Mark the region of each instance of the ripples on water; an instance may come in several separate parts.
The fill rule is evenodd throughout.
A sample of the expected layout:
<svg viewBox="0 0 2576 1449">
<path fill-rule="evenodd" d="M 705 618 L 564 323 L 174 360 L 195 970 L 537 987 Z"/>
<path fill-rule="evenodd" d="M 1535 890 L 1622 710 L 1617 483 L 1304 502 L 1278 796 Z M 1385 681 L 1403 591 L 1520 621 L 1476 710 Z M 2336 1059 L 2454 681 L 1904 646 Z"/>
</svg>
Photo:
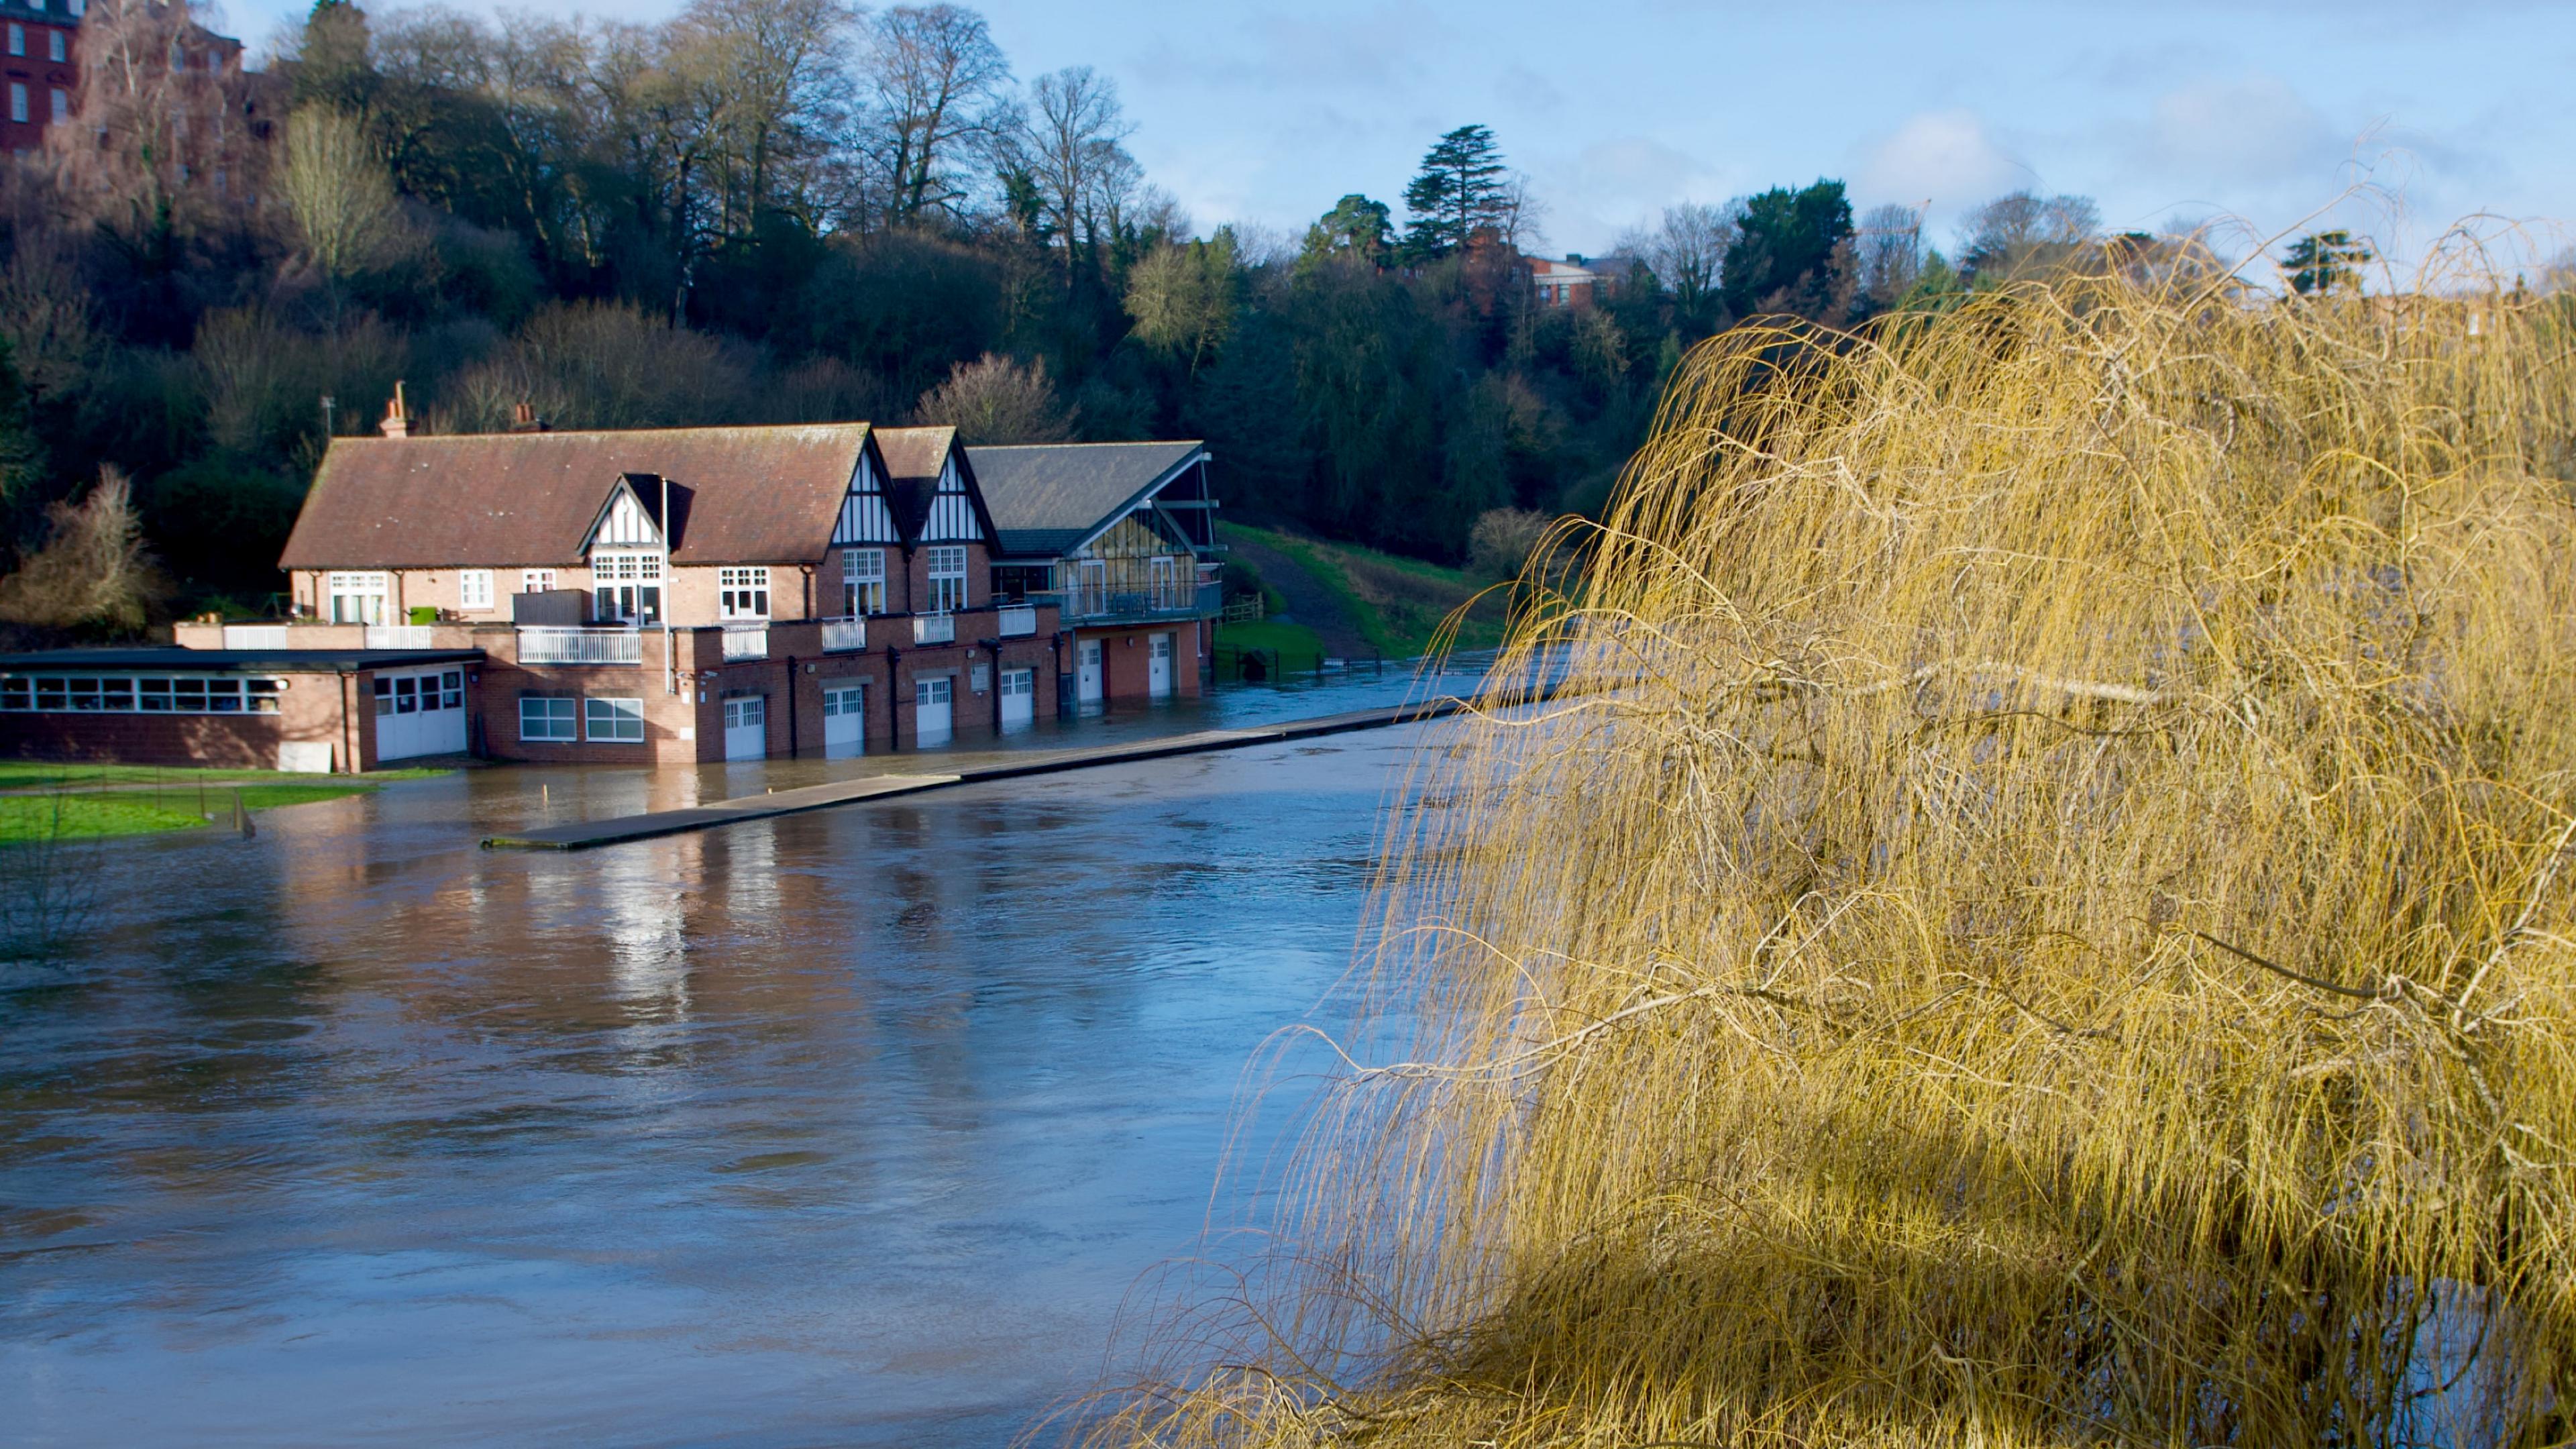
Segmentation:
<svg viewBox="0 0 2576 1449">
<path fill-rule="evenodd" d="M 1111 1318 L 1139 1276 L 1252 1205 L 1217 1173 L 1243 1071 L 1266 1037 L 1322 1000 L 1350 958 L 1378 826 L 1414 732 L 1402 729 L 1000 784 L 572 855 L 485 853 L 471 845 L 486 830 L 801 783 L 825 767 L 810 761 L 727 771 L 485 769 L 262 815 L 258 839 L 166 838 L 98 848 L 99 924 L 50 980 L 0 993 L 0 1430 L 10 1442 L 996 1442 L 1102 1374 Z M 1342 709 L 1401 692 L 1393 678 L 1300 696 L 1256 693 L 1109 732 Z"/>
</svg>

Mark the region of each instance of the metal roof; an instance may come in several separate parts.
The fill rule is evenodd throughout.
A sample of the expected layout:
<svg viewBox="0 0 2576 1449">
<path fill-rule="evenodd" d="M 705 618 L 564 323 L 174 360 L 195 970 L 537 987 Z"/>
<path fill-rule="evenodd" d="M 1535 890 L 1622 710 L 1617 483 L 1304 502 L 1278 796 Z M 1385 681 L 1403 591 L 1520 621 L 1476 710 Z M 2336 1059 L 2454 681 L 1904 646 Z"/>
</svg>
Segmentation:
<svg viewBox="0 0 2576 1449">
<path fill-rule="evenodd" d="M 209 674 L 244 672 L 297 673 L 346 673 L 360 670 L 482 661 L 481 650 L 192 649 L 174 646 L 147 647 L 72 649 L 0 655 L 0 672 L 100 670 L 109 671 L 133 670 Z"/>
<path fill-rule="evenodd" d="M 1001 554 L 1016 557 L 1059 556 L 1079 545 L 1202 456 L 1203 444 L 1197 440 L 1125 443 L 990 446 L 972 445 L 967 449 L 999 537 Z"/>
</svg>

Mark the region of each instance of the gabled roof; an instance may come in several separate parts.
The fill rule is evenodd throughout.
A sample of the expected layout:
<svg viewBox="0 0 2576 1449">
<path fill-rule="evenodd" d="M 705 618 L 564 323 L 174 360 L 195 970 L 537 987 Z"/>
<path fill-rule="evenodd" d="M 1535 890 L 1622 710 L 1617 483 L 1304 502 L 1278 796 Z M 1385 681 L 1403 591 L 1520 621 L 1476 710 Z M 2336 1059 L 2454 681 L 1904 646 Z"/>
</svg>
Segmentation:
<svg viewBox="0 0 2576 1449">
<path fill-rule="evenodd" d="M 975 446 L 967 450 L 998 534 L 999 552 L 1010 557 L 1057 557 L 1073 549 L 1202 457 L 1203 443 L 1189 440 L 1135 443 Z"/>
<path fill-rule="evenodd" d="M 818 559 L 827 546 L 842 499 L 865 451 L 875 446 L 867 423 L 333 439 L 280 562 L 282 568 L 402 568 L 577 565 L 582 542 L 623 474 L 654 474 L 670 481 L 674 565 L 799 562 Z M 658 513 L 660 486 L 637 487 Z"/>
<path fill-rule="evenodd" d="M 967 450 L 958 446 L 953 425 L 877 429 L 875 438 L 887 472 L 886 497 L 900 533 L 907 540 L 920 541 L 928 521 L 942 468 L 953 453 L 956 458 L 960 480 L 988 539 L 998 538 L 998 528 L 979 483 L 979 477 Z"/>
</svg>

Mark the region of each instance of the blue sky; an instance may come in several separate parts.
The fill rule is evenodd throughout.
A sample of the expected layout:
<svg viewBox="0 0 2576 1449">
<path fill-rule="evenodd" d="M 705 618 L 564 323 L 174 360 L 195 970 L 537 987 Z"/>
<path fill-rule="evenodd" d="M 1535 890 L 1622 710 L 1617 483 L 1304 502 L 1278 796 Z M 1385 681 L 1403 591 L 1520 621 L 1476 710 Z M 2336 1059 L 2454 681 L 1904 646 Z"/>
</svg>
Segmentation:
<svg viewBox="0 0 2576 1449">
<path fill-rule="evenodd" d="M 2016 186 L 2092 194 L 2114 228 L 2151 228 L 2178 218 L 2242 217 L 2260 234 L 2289 228 L 2360 180 L 2396 198 L 2345 203 L 2338 216 L 2410 255 L 2451 219 L 2482 210 L 2522 219 L 2576 218 L 2576 3 L 2267 3 L 1719 4 L 1678 1 L 1222 4 L 1202 0 L 999 0 L 981 7 L 1021 77 L 1084 62 L 1115 76 L 1137 127 L 1130 149 L 1205 229 L 1231 219 L 1294 233 L 1349 190 L 1392 202 L 1436 134 L 1470 120 L 1490 125 L 1547 208 L 1545 234 L 1553 249 L 1595 252 L 1664 205 L 1837 176 L 1860 204 L 1931 200 L 1934 240 L 1946 241 L 1966 208 Z M 232 0 L 226 18 L 255 45 L 301 7 L 286 0 Z M 653 19 L 672 3 L 529 4 Z"/>
</svg>

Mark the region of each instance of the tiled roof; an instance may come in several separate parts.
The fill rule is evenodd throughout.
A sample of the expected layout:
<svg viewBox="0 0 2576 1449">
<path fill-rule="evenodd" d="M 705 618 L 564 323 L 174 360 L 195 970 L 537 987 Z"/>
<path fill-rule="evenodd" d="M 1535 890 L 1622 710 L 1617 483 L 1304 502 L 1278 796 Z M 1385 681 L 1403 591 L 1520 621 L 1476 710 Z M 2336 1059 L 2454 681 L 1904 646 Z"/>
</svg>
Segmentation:
<svg viewBox="0 0 2576 1449">
<path fill-rule="evenodd" d="M 1000 552 L 1013 557 L 1057 556 L 1077 545 L 1199 454 L 1203 444 L 1191 440 L 1162 442 L 999 446 L 970 446 L 967 452 L 1000 538 Z"/>
<path fill-rule="evenodd" d="M 871 431 L 867 423 L 334 439 L 279 564 L 283 568 L 400 568 L 577 565 L 583 540 L 621 474 L 647 474 L 669 479 L 674 520 L 672 559 L 676 565 L 799 562 L 820 558 Z M 658 485 L 639 480 L 638 489 L 656 494 L 647 506 L 659 508 Z"/>
</svg>

